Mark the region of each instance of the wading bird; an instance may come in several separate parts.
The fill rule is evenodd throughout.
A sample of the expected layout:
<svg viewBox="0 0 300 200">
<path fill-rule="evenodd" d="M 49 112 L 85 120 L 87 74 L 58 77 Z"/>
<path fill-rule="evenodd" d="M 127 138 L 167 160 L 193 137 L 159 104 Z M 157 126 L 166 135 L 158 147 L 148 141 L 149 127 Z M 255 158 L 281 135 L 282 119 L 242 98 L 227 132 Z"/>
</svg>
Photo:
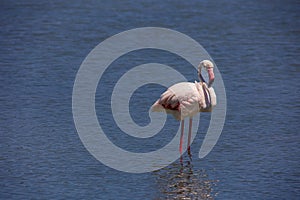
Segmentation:
<svg viewBox="0 0 300 200">
<path fill-rule="evenodd" d="M 168 88 L 152 106 L 151 109 L 154 112 L 164 112 L 169 113 L 173 115 L 176 120 L 181 120 L 181 130 L 180 143 L 179 148 L 180 154 L 182 154 L 182 150 L 184 127 L 184 118 L 189 117 L 188 149 L 188 153 L 190 154 L 190 150 L 192 122 L 192 117 L 199 112 L 211 112 L 213 108 L 216 104 L 216 96 L 212 85 L 214 81 L 214 74 L 213 70 L 214 66 L 212 62 L 208 60 L 204 60 L 199 63 L 198 69 L 198 74 L 200 82 L 195 81 L 194 83 L 190 82 L 182 82 L 175 84 Z M 206 70 L 208 74 L 209 80 L 208 85 L 205 81 L 201 73 L 202 67 Z"/>
</svg>

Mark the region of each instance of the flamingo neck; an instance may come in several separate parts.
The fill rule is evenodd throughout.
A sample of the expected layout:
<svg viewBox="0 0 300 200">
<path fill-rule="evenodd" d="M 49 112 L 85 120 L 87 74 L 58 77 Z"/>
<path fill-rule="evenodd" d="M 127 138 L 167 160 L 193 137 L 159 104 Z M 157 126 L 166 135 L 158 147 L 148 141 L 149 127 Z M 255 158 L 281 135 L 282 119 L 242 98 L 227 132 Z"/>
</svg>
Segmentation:
<svg viewBox="0 0 300 200">
<path fill-rule="evenodd" d="M 202 72 L 198 72 L 200 82 L 204 82 L 205 84 L 205 81 L 201 73 Z"/>
</svg>

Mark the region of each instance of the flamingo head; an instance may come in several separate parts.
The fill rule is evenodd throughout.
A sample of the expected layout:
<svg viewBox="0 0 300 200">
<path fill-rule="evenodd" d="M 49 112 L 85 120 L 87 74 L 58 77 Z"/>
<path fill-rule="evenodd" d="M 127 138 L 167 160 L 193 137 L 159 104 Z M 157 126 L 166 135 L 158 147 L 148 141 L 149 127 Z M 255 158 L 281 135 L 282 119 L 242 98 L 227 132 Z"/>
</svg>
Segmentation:
<svg viewBox="0 0 300 200">
<path fill-rule="evenodd" d="M 201 61 L 198 67 L 198 74 L 201 81 L 205 82 L 201 74 L 201 70 L 202 68 L 206 69 L 206 70 L 208 73 L 209 80 L 208 87 L 212 87 L 211 86 L 213 83 L 215 78 L 213 70 L 214 66 L 214 65 L 211 61 L 207 60 L 202 60 L 204 61 Z"/>
</svg>

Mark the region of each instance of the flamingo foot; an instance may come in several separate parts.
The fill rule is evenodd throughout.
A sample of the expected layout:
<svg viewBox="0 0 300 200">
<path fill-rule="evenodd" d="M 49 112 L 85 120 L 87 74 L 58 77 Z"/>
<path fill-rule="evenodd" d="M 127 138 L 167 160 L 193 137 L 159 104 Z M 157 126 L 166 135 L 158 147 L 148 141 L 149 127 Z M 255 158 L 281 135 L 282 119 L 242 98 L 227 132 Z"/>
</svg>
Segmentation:
<svg viewBox="0 0 300 200">
<path fill-rule="evenodd" d="M 189 157 L 190 155 L 191 157 L 191 150 L 190 145 L 187 149 Z"/>
</svg>

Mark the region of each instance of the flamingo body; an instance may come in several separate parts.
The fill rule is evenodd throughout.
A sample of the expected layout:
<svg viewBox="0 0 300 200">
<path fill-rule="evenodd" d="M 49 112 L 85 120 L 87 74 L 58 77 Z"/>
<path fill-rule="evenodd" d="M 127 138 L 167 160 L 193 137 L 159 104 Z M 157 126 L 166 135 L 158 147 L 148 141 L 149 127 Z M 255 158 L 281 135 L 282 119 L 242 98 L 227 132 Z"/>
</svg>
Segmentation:
<svg viewBox="0 0 300 200">
<path fill-rule="evenodd" d="M 200 82 L 194 82 L 196 83 L 186 82 L 181 82 L 174 85 L 167 89 L 160 97 L 152 106 L 151 110 L 155 112 L 166 112 L 172 114 L 176 120 L 182 120 L 187 117 L 192 117 L 199 112 L 211 112 L 213 107 L 216 105 L 216 96 L 213 88 L 208 88 L 206 83 Z"/>
</svg>

